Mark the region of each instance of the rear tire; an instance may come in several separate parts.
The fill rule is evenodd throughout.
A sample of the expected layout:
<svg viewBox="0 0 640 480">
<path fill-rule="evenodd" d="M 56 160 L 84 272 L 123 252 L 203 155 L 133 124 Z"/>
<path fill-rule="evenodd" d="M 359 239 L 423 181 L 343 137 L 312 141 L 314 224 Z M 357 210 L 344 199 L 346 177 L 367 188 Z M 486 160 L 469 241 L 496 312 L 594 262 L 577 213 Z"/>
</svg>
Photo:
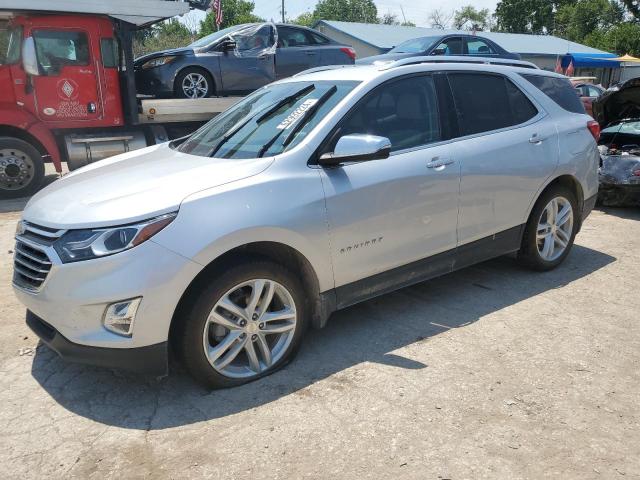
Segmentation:
<svg viewBox="0 0 640 480">
<path fill-rule="evenodd" d="M 190 98 L 194 99 L 201 98 L 207 98 L 213 95 L 214 91 L 214 85 L 212 77 L 209 72 L 203 69 L 195 67 L 188 67 L 181 71 L 177 76 L 174 83 L 174 90 L 176 98 Z"/>
<path fill-rule="evenodd" d="M 561 185 L 555 185 L 544 192 L 536 203 L 526 225 L 518 258 L 521 263 L 529 268 L 539 271 L 547 271 L 555 268 L 562 263 L 572 248 L 579 226 L 580 219 L 577 201 L 574 193 L 568 188 Z"/>
<path fill-rule="evenodd" d="M 4 199 L 30 196 L 40 188 L 44 177 L 44 164 L 41 153 L 31 144 L 23 140 L 12 137 L 0 137 L 0 198 Z"/>
<path fill-rule="evenodd" d="M 298 350 L 308 323 L 308 308 L 301 281 L 292 273 L 281 265 L 265 260 L 250 260 L 217 272 L 193 297 L 192 306 L 183 318 L 177 319 L 180 323 L 174 334 L 178 337 L 173 340 L 179 356 L 190 374 L 199 382 L 209 388 L 225 388 L 239 385 L 261 378 L 278 370 L 288 363 Z"/>
</svg>

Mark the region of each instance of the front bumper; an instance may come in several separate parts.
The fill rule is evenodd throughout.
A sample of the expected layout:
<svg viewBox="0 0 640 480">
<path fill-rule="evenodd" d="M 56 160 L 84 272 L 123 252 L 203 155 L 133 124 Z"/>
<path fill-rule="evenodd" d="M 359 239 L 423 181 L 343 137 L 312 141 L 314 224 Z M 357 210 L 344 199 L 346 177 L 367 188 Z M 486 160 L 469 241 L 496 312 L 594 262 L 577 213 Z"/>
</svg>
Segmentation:
<svg viewBox="0 0 640 480">
<path fill-rule="evenodd" d="M 90 365 L 128 370 L 133 372 L 147 375 L 162 376 L 168 374 L 168 357 L 167 342 L 143 347 L 125 349 L 96 347 L 81 345 L 70 341 L 54 328 L 27 309 L 26 322 L 30 329 L 50 348 L 65 360 Z"/>
<path fill-rule="evenodd" d="M 135 70 L 135 77 L 136 89 L 138 93 L 145 95 L 173 96 L 174 92 L 174 85 L 173 85 L 175 74 L 172 70 L 164 66 L 153 68 L 147 70 L 143 70 L 139 68 Z"/>
</svg>

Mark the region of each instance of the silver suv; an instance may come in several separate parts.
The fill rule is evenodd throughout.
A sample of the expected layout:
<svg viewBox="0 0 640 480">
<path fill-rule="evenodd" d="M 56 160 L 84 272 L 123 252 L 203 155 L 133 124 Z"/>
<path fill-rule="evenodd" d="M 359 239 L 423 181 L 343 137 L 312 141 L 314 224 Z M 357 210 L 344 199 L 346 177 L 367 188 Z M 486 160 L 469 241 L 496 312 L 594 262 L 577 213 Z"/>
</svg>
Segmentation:
<svg viewBox="0 0 640 480">
<path fill-rule="evenodd" d="M 166 372 L 170 345 L 195 378 L 212 387 L 234 386 L 266 375 L 283 366 L 298 349 L 307 326 L 323 327 L 331 313 L 358 302 L 510 252 L 535 270 L 551 270 L 566 258 L 583 221 L 595 204 L 598 182 L 597 124 L 588 117 L 568 80 L 557 74 L 519 67 L 463 63 L 434 63 L 412 59 L 380 66 L 360 66 L 313 71 L 263 87 L 185 139 L 121 155 L 71 173 L 31 198 L 18 225 L 13 281 L 18 298 L 27 306 L 27 323 L 49 347 L 70 360 L 159 374 Z"/>
</svg>

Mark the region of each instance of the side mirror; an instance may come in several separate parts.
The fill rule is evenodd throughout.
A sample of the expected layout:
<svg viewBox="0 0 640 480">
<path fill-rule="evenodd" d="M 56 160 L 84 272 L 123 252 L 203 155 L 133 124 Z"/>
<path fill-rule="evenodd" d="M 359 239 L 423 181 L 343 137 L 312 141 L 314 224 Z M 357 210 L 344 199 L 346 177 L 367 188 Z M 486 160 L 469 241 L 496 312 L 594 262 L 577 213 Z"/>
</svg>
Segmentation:
<svg viewBox="0 0 640 480">
<path fill-rule="evenodd" d="M 350 162 L 361 162 L 388 158 L 391 150 L 391 143 L 389 138 L 365 134 L 353 134 L 342 136 L 338 141 L 333 153 L 326 153 L 321 156 L 318 163 L 322 166 L 330 167 Z"/>
<path fill-rule="evenodd" d="M 442 56 L 446 55 L 446 48 L 437 48 L 431 52 L 431 55 L 434 56 Z"/>
<path fill-rule="evenodd" d="M 40 71 L 37 59 L 35 44 L 33 37 L 26 37 L 23 43 L 23 49 L 22 56 L 23 68 L 28 75 L 35 76 L 40 76 Z"/>
<path fill-rule="evenodd" d="M 237 46 L 236 42 L 232 39 L 227 38 L 222 41 L 219 45 L 219 49 L 224 52 L 235 50 Z"/>
</svg>

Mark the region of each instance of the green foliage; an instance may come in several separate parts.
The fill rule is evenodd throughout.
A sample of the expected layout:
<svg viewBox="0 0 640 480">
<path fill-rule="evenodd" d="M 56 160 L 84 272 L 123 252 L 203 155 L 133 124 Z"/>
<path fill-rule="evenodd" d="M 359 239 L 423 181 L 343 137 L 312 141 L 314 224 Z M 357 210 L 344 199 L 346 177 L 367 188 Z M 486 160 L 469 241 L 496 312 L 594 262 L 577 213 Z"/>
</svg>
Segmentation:
<svg viewBox="0 0 640 480">
<path fill-rule="evenodd" d="M 1 31 L 0 29 L 0 65 L 4 64 L 5 63 L 8 46 L 9 41 L 8 43 L 9 37 L 8 32 L 6 29 L 2 29 Z"/>
<path fill-rule="evenodd" d="M 312 27 L 317 20 L 313 12 L 304 12 L 294 19 L 289 20 L 289 23 L 308 27 Z"/>
<path fill-rule="evenodd" d="M 640 20 L 640 1 L 638 0 L 622 0 L 623 3 L 633 17 L 639 20 Z"/>
<path fill-rule="evenodd" d="M 614 52 L 619 55 L 629 54 L 633 56 L 640 56 L 640 24 L 633 22 L 623 22 L 606 31 L 601 30 L 597 30 L 589 34 L 585 39 L 585 43 L 596 48 L 610 52 Z"/>
<path fill-rule="evenodd" d="M 413 22 L 407 21 L 400 22 L 397 15 L 392 13 L 388 12 L 378 19 L 378 23 L 388 25 L 393 25 L 410 26 L 415 27 L 415 24 Z"/>
<path fill-rule="evenodd" d="M 317 4 L 312 15 L 318 20 L 331 20 L 368 23 L 378 23 L 376 4 L 371 0 L 320 0 Z"/>
<path fill-rule="evenodd" d="M 555 25 L 554 34 L 570 40 L 582 43 L 590 34 L 603 34 L 613 27 L 624 21 L 624 9 L 617 1 L 605 0 L 579 0 L 574 3 L 561 6 L 558 10 L 555 16 Z"/>
<path fill-rule="evenodd" d="M 150 28 L 136 32 L 133 45 L 134 53 L 134 57 L 138 57 L 150 53 L 162 50 L 178 48 L 183 47 L 194 41 L 197 37 L 196 33 L 192 31 L 184 24 L 176 19 L 171 19 L 157 24 Z"/>
<path fill-rule="evenodd" d="M 255 6 L 254 2 L 245 0 L 222 0 L 223 14 L 223 20 L 220 29 L 239 24 L 263 22 L 265 20 L 257 16 L 253 12 Z M 217 27 L 215 23 L 216 12 L 209 12 L 200 24 L 200 28 L 198 32 L 198 37 L 202 37 L 210 34 L 216 31 Z"/>
<path fill-rule="evenodd" d="M 571 1 L 569 0 L 500 0 L 497 4 L 494 16 L 496 21 L 496 27 L 498 31 L 513 33 L 523 33 L 540 34 L 551 33 L 554 29 L 555 12 L 561 6 Z"/>
<path fill-rule="evenodd" d="M 464 30 L 480 31 L 489 29 L 491 26 L 491 18 L 490 11 L 486 9 L 477 10 L 473 5 L 468 5 L 462 7 L 454 13 L 454 18 L 453 22 L 454 28 L 459 30 L 466 29 Z"/>
</svg>

